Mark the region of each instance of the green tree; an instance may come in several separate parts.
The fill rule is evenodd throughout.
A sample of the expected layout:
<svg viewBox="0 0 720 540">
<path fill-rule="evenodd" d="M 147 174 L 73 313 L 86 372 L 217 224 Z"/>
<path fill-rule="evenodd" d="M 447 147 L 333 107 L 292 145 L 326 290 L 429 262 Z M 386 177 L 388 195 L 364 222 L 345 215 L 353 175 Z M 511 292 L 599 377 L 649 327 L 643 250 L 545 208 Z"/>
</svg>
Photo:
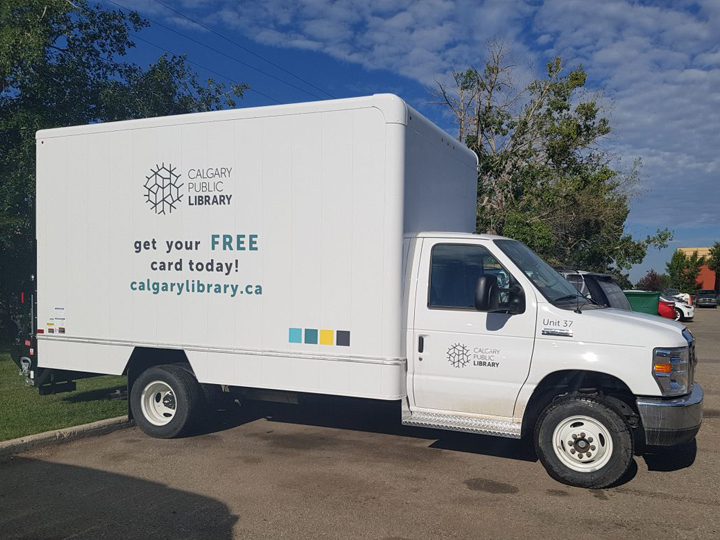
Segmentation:
<svg viewBox="0 0 720 540">
<path fill-rule="evenodd" d="M 696 250 L 689 256 L 676 249 L 666 266 L 670 287 L 679 289 L 682 293 L 695 294 L 700 289 L 700 285 L 697 281 L 701 266 L 706 262 L 704 257 L 700 256 Z"/>
<path fill-rule="evenodd" d="M 450 109 L 458 126 L 459 139 L 475 151 L 479 158 L 477 231 L 506 235 L 523 241 L 551 263 L 598 271 L 610 271 L 618 275 L 643 260 L 649 247 L 665 247 L 673 234 L 665 229 L 643 239 L 634 238 L 623 229 L 629 212 L 629 196 L 638 181 L 639 160 L 625 173 L 612 167 L 612 156 L 600 148 L 600 143 L 610 132 L 609 121 L 602 116 L 597 97 L 584 94 L 586 74 L 582 66 L 567 71 L 558 58 L 547 64 L 546 75 L 518 91 L 514 82 L 513 66 L 508 63 L 503 45 L 490 44 L 483 70 L 472 68 L 454 73 L 452 85 L 439 84 L 435 94 L 442 105 Z"/>
<path fill-rule="evenodd" d="M 146 69 L 122 59 L 134 45 L 131 34 L 149 25 L 136 13 L 125 14 L 90 5 L 84 0 L 3 0 L 0 4 L 0 331 L 8 331 L 19 292 L 27 285 L 26 280 L 35 270 L 34 244 L 35 132 L 40 129 L 115 120 L 212 110 L 234 105 L 248 86 L 236 84 L 228 89 L 210 79 L 202 84 L 195 73 L 188 68 L 184 57 L 162 57 Z"/>
<path fill-rule="evenodd" d="M 668 276 L 658 273 L 652 269 L 647 272 L 647 274 L 637 282 L 635 288 L 640 290 L 657 291 L 662 291 L 667 288 L 668 280 Z"/>
<path fill-rule="evenodd" d="M 673 254 L 669 262 L 666 263 L 666 270 L 668 277 L 668 284 L 670 288 L 676 288 L 681 290 L 684 285 L 684 271 L 687 265 L 687 257 L 683 252 L 676 250 Z"/>
<path fill-rule="evenodd" d="M 626 290 L 631 290 L 633 287 L 633 285 L 629 278 L 629 275 L 627 274 L 615 271 L 611 271 L 615 277 L 615 281 L 621 289 Z"/>
</svg>

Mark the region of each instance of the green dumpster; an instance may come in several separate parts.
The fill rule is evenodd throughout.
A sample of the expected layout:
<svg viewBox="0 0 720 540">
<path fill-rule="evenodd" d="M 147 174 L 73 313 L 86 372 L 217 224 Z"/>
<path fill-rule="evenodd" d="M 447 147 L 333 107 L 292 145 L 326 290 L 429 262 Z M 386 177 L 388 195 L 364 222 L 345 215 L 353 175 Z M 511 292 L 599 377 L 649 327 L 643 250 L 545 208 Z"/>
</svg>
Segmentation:
<svg viewBox="0 0 720 540">
<path fill-rule="evenodd" d="M 658 315 L 658 306 L 659 304 L 660 292 L 652 291 L 642 291 L 631 290 L 627 291 L 623 291 L 630 303 L 633 310 L 639 312 L 655 315 Z"/>
</svg>

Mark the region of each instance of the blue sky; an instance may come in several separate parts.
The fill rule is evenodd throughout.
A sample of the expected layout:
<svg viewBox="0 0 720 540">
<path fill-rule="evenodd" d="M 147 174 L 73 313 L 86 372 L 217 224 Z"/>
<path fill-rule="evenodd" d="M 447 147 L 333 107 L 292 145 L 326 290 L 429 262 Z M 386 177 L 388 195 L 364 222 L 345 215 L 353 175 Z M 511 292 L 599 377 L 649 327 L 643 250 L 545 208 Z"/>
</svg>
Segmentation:
<svg viewBox="0 0 720 540">
<path fill-rule="evenodd" d="M 630 273 L 635 281 L 651 268 L 661 272 L 675 247 L 710 245 L 720 238 L 720 1 L 530 0 L 159 0 L 294 74 L 298 79 L 176 14 L 154 0 L 116 0 L 120 4 L 137 10 L 143 15 L 227 55 L 209 49 L 156 24 L 140 33 L 142 38 L 232 79 L 252 85 L 240 106 L 258 106 L 335 97 L 347 97 L 393 91 L 452 134 L 454 126 L 444 110 L 435 104 L 427 88 L 444 79 L 452 68 L 482 67 L 486 40 L 499 39 L 507 43 L 521 83 L 541 74 L 545 62 L 558 55 L 570 66 L 582 63 L 589 75 L 589 90 L 602 92 L 613 131 L 604 146 L 627 168 L 635 158 L 642 158 L 641 187 L 632 204 L 626 230 L 641 237 L 665 226 L 673 230 L 676 237 L 667 251 L 650 251 L 645 261 Z M 132 57 L 139 63 L 154 60 L 163 51 L 139 40 Z M 212 76 L 222 82 L 229 82 L 194 65 L 201 77 Z M 104 0 L 109 8 L 118 8 Z"/>
</svg>

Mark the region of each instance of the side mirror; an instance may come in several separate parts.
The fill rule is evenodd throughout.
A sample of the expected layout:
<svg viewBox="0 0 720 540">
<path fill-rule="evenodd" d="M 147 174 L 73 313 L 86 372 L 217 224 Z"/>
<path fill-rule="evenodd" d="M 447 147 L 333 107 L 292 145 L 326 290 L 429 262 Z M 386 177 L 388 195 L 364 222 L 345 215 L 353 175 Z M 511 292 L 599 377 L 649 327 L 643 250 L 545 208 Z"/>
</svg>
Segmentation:
<svg viewBox="0 0 720 540">
<path fill-rule="evenodd" d="M 523 290 L 521 286 L 516 284 L 511 287 L 509 293 L 509 297 L 508 308 L 507 313 L 512 314 L 517 314 L 524 313 L 525 309 L 525 295 Z"/>
<path fill-rule="evenodd" d="M 478 279 L 476 287 L 474 304 L 477 311 L 488 312 L 498 309 L 499 303 L 499 290 L 496 276 L 488 274 L 480 277 Z"/>
</svg>

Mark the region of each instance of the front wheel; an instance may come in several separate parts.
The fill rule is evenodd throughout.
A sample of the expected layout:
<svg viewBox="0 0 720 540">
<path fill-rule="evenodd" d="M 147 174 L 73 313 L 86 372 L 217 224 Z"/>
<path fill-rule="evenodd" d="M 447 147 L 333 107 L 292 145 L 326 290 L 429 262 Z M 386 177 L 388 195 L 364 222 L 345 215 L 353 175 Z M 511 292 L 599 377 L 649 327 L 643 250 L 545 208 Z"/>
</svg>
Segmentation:
<svg viewBox="0 0 720 540">
<path fill-rule="evenodd" d="M 675 308 L 675 321 L 682 321 L 683 319 L 683 315 L 682 311 L 679 308 Z"/>
<path fill-rule="evenodd" d="M 202 413 L 203 396 L 201 387 L 193 375 L 178 365 L 163 365 L 150 368 L 143 372 L 132 386 L 130 398 L 132 412 L 138 426 L 148 435 L 158 438 L 172 438 L 184 435 L 194 426 Z"/>
<path fill-rule="evenodd" d="M 627 472 L 632 462 L 634 450 L 631 430 L 622 415 L 612 405 L 597 397 L 576 395 L 563 398 L 550 404 L 543 412 L 537 422 L 535 432 L 535 447 L 539 458 L 551 477 L 568 485 L 586 488 L 603 488 L 615 483 Z"/>
</svg>

